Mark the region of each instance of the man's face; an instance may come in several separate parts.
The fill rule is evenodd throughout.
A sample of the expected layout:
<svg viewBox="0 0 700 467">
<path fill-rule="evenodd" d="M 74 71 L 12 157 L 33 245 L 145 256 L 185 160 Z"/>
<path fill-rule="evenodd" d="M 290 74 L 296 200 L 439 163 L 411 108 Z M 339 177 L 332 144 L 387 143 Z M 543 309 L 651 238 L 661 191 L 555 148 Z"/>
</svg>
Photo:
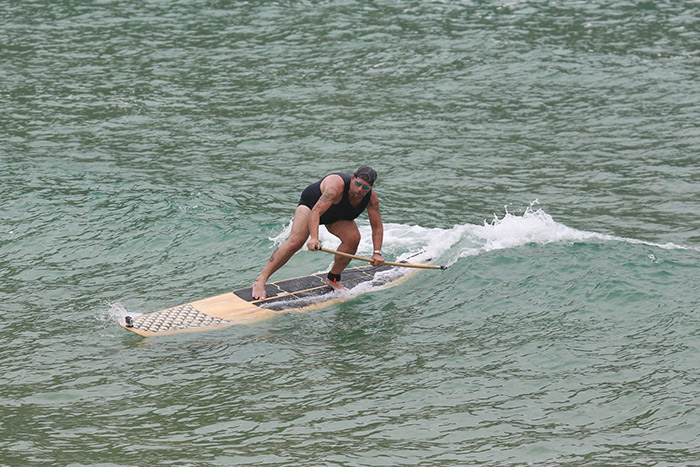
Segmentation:
<svg viewBox="0 0 700 467">
<path fill-rule="evenodd" d="M 353 195 L 357 197 L 363 197 L 371 190 L 372 186 L 364 180 L 353 175 L 350 186 L 350 189 Z"/>
</svg>

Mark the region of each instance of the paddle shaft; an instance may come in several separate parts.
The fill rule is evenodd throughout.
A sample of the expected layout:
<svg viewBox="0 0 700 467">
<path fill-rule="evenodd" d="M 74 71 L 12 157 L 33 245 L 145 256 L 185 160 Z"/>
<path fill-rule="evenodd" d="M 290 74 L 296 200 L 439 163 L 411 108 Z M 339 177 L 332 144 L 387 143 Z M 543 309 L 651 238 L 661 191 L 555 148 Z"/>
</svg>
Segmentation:
<svg viewBox="0 0 700 467">
<path fill-rule="evenodd" d="M 437 265 L 423 264 L 410 263 L 392 262 L 387 261 L 383 264 L 400 267 L 406 267 L 424 269 L 446 269 L 446 267 Z M 364 261 L 372 263 L 374 261 L 370 258 L 364 257 L 351 254 L 330 249 L 326 248 L 322 248 L 319 250 L 329 253 L 346 257 L 353 259 Z"/>
</svg>

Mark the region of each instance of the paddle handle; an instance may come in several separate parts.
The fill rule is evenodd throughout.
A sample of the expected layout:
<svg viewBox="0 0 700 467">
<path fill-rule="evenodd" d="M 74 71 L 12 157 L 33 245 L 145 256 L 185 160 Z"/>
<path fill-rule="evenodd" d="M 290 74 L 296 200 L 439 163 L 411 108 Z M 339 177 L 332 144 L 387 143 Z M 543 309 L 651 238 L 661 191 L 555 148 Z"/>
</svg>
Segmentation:
<svg viewBox="0 0 700 467">
<path fill-rule="evenodd" d="M 424 269 L 439 269 L 443 270 L 447 268 L 446 266 L 433 265 L 427 264 L 410 263 L 394 262 L 387 261 L 383 264 L 400 267 L 406 267 Z M 372 263 L 373 261 L 371 258 L 360 256 L 355 255 L 330 249 L 321 247 L 320 250 L 329 253 L 346 257 L 353 259 L 364 261 Z"/>
</svg>

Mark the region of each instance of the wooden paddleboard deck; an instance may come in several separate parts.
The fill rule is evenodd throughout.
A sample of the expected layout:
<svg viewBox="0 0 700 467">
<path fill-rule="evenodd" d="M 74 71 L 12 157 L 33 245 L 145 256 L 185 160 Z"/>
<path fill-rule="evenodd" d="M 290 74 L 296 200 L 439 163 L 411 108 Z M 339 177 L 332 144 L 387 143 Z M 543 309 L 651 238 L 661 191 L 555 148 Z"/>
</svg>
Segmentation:
<svg viewBox="0 0 700 467">
<path fill-rule="evenodd" d="M 338 293 L 325 283 L 326 272 L 270 283 L 266 285 L 267 298 L 263 300 L 253 299 L 251 288 L 242 289 L 189 303 L 133 317 L 128 316 L 119 324 L 126 329 L 145 337 L 166 335 L 184 332 L 196 332 L 216 329 L 238 324 L 255 323 L 269 318 L 283 312 L 304 310 L 327 306 L 350 298 L 342 293 Z M 411 273 L 400 273 L 397 267 L 388 265 L 377 267 L 371 265 L 346 269 L 342 274 L 342 283 L 347 289 L 351 289 L 362 283 L 371 282 L 373 287 L 393 285 L 407 278 Z"/>
</svg>

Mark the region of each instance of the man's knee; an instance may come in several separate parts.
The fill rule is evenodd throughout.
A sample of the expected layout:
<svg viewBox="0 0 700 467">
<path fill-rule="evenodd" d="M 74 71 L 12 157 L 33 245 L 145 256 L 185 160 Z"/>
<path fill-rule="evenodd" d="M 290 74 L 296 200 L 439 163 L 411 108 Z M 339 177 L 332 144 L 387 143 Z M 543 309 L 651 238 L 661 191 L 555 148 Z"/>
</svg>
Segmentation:
<svg viewBox="0 0 700 467">
<path fill-rule="evenodd" d="M 304 238 L 294 236 L 290 236 L 287 241 L 288 244 L 291 249 L 296 252 L 297 251 L 301 249 L 304 245 L 306 239 Z"/>
<path fill-rule="evenodd" d="M 344 246 L 345 246 L 352 250 L 356 250 L 360 243 L 361 237 L 359 230 L 354 222 L 355 221 L 338 221 L 337 223 L 331 224 L 327 227 L 330 232 L 341 240 Z"/>
<path fill-rule="evenodd" d="M 359 231 L 350 231 L 342 240 L 342 241 L 352 248 L 356 249 L 359 245 L 361 238 Z"/>
</svg>

